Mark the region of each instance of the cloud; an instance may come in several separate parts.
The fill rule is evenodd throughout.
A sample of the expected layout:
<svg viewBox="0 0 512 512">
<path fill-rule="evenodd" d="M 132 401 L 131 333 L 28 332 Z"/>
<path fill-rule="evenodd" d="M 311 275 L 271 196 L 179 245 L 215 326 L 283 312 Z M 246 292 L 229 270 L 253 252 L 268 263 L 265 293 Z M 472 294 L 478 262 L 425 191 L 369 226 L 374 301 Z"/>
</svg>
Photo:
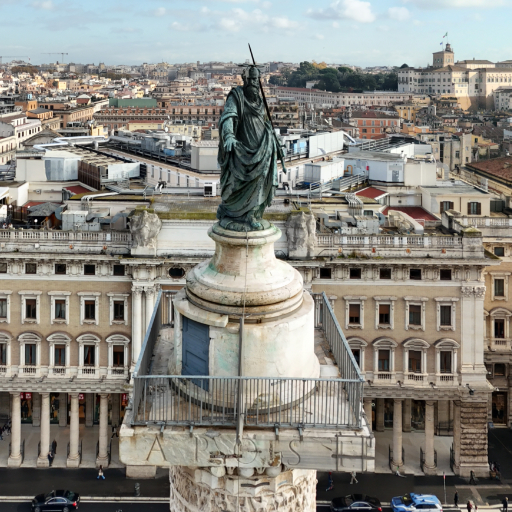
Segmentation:
<svg viewBox="0 0 512 512">
<path fill-rule="evenodd" d="M 286 17 L 271 16 L 258 9 L 251 11 L 246 11 L 240 8 L 234 8 L 231 12 L 231 16 L 227 17 L 224 12 L 219 16 L 217 21 L 214 25 L 216 28 L 230 32 L 237 32 L 248 27 L 253 24 L 261 26 L 266 30 L 270 28 L 285 30 L 297 28 L 299 26 L 298 22 L 291 20 Z"/>
<path fill-rule="evenodd" d="M 405 21 L 409 19 L 411 15 L 411 14 L 407 8 L 403 7 L 392 7 L 388 9 L 388 14 L 389 18 L 399 21 Z"/>
<path fill-rule="evenodd" d="M 344 19 L 350 20 L 362 23 L 371 23 L 375 21 L 376 17 L 372 10 L 370 2 L 359 0 L 335 0 L 328 8 L 314 10 L 312 9 L 308 10 L 306 14 L 310 17 L 321 20 Z"/>
<path fill-rule="evenodd" d="M 55 9 L 55 5 L 53 4 L 52 0 L 43 0 L 41 1 L 35 1 L 31 4 L 34 8 L 42 10 L 46 10 L 50 11 Z"/>
<path fill-rule="evenodd" d="M 412 4 L 419 8 L 426 9 L 436 9 L 465 8 L 484 7 L 486 8 L 502 6 L 506 4 L 508 0 L 494 0 L 493 2 L 489 2 L 489 0 L 402 0 L 406 3 Z"/>
<path fill-rule="evenodd" d="M 131 27 L 123 27 L 115 29 L 114 28 L 113 32 L 118 33 L 135 33 L 140 31 L 139 29 Z"/>
<path fill-rule="evenodd" d="M 154 12 L 154 16 L 159 17 L 160 17 L 164 16 L 167 12 L 166 8 L 164 7 L 158 7 Z"/>
<path fill-rule="evenodd" d="M 323 40 L 324 39 L 324 35 L 322 34 L 317 34 L 316 33 L 315 38 L 319 40 Z"/>
<path fill-rule="evenodd" d="M 271 8 L 272 4 L 270 1 L 263 1 L 262 4 L 261 4 L 264 9 L 268 9 Z"/>
<path fill-rule="evenodd" d="M 332 24 L 333 28 L 339 28 L 339 23 L 337 22 L 333 22 Z"/>
<path fill-rule="evenodd" d="M 199 24 L 192 24 L 174 21 L 169 28 L 172 30 L 182 32 L 189 32 L 202 31 L 200 32 L 207 30 L 207 27 L 204 26 Z"/>
</svg>

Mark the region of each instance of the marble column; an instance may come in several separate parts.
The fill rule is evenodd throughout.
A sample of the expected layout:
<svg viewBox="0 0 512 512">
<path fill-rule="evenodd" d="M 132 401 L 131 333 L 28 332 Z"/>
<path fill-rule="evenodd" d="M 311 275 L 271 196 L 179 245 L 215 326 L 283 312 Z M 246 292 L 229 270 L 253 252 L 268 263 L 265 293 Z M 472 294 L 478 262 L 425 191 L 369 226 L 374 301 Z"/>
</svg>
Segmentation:
<svg viewBox="0 0 512 512">
<path fill-rule="evenodd" d="M 412 403 L 412 399 L 404 399 L 404 400 L 402 408 L 402 428 L 403 432 L 411 432 L 411 421 Z"/>
<path fill-rule="evenodd" d="M 40 438 L 40 453 L 37 462 L 37 467 L 49 467 L 48 454 L 50 447 L 50 397 L 49 393 L 40 393 L 41 401 L 41 415 Z"/>
<path fill-rule="evenodd" d="M 13 392 L 11 399 L 11 452 L 8 461 L 8 467 L 18 467 L 22 464 L 21 445 L 21 401 L 19 392 Z"/>
<path fill-rule="evenodd" d="M 62 427 L 66 427 L 68 423 L 67 405 L 67 393 L 60 393 L 59 396 L 59 426 Z"/>
<path fill-rule="evenodd" d="M 95 397 L 95 393 L 85 393 L 85 427 L 92 427 L 94 424 Z"/>
<path fill-rule="evenodd" d="M 384 398 L 377 398 L 376 401 L 376 429 L 374 429 L 378 432 L 383 432 L 384 430 Z"/>
<path fill-rule="evenodd" d="M 154 306 L 154 302 L 155 292 L 154 288 L 146 288 L 145 293 L 145 319 L 146 323 L 142 339 L 143 342 L 146 333 L 149 328 L 150 322 L 152 317 Z"/>
<path fill-rule="evenodd" d="M 424 473 L 428 475 L 434 475 L 437 473 L 436 468 L 434 452 L 434 411 L 435 401 L 425 401 L 425 454 Z"/>
<path fill-rule="evenodd" d="M 402 447 L 402 407 L 403 399 L 394 399 L 393 420 L 393 469 L 403 466 Z"/>
<path fill-rule="evenodd" d="M 67 460 L 67 467 L 78 468 L 80 463 L 79 456 L 79 404 L 78 393 L 70 393 L 70 444 L 69 454 Z"/>
<path fill-rule="evenodd" d="M 372 399 L 370 398 L 364 398 L 364 411 L 367 418 L 369 429 L 371 433 L 372 430 Z"/>
<path fill-rule="evenodd" d="M 136 365 L 139 355 L 142 343 L 142 289 L 138 287 L 133 287 L 132 290 L 132 368 Z"/>
<path fill-rule="evenodd" d="M 99 429 L 99 449 L 98 456 L 96 461 L 96 465 L 98 468 L 101 464 L 104 468 L 108 466 L 108 398 L 109 394 L 100 394 L 100 406 Z"/>
<path fill-rule="evenodd" d="M 112 395 L 111 393 L 112 410 L 112 414 L 111 421 L 112 425 L 117 425 L 119 428 L 120 424 L 120 394 L 118 393 L 113 393 Z"/>
</svg>

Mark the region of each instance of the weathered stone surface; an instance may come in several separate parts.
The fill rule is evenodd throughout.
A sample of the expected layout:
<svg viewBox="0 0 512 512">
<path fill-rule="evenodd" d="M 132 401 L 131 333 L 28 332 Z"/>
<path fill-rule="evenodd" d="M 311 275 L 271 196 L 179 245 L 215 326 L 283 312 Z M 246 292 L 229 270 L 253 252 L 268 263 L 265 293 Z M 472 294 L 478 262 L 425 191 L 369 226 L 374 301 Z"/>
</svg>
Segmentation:
<svg viewBox="0 0 512 512">
<path fill-rule="evenodd" d="M 286 231 L 288 243 L 288 256 L 293 259 L 309 258 L 313 256 L 316 244 L 316 221 L 314 215 L 301 212 L 300 214 L 290 215 L 286 224 Z"/>
<path fill-rule="evenodd" d="M 156 248 L 156 238 L 162 227 L 162 222 L 157 214 L 146 212 L 148 211 L 143 211 L 140 215 L 132 217 L 130 225 L 130 229 L 133 239 L 133 247 Z"/>
<path fill-rule="evenodd" d="M 171 491 L 170 512 L 265 512 L 269 511 L 282 512 L 313 512 L 316 508 L 316 471 L 307 471 L 293 470 L 284 472 L 275 477 L 270 477 L 266 475 L 259 475 L 249 478 L 228 475 L 221 478 L 216 478 L 209 472 L 199 469 L 194 470 L 189 468 L 173 467 L 170 471 L 170 487 Z"/>
</svg>

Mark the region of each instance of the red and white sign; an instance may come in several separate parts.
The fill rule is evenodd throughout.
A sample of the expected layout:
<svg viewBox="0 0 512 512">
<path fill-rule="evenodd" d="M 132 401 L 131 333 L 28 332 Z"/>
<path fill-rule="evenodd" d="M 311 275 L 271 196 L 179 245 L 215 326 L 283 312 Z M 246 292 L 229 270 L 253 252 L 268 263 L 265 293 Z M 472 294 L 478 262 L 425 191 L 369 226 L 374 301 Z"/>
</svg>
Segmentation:
<svg viewBox="0 0 512 512">
<path fill-rule="evenodd" d="M 84 400 L 84 395 L 83 393 L 79 393 L 78 397 L 80 401 L 81 400 Z"/>
<path fill-rule="evenodd" d="M 25 395 L 25 399 L 27 400 L 31 400 L 32 398 L 32 393 L 30 392 L 26 392 Z"/>
</svg>

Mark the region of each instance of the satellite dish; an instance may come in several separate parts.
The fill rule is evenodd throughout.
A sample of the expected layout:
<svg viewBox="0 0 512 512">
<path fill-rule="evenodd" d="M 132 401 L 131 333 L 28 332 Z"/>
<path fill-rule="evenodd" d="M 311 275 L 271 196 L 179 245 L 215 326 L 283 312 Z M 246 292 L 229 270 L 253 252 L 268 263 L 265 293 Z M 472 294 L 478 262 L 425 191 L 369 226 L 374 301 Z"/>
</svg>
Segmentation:
<svg viewBox="0 0 512 512">
<path fill-rule="evenodd" d="M 168 127 L 166 126 L 165 125 L 164 131 L 167 132 L 169 131 Z"/>
</svg>

